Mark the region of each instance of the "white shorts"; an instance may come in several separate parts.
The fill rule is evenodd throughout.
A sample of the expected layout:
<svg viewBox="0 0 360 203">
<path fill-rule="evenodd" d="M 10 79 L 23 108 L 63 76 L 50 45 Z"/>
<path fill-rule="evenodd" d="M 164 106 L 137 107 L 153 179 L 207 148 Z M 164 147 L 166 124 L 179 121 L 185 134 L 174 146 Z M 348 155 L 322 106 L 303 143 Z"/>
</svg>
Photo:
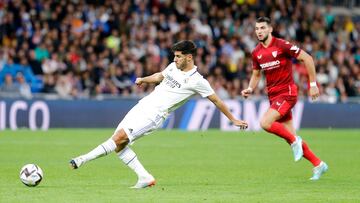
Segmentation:
<svg viewBox="0 0 360 203">
<path fill-rule="evenodd" d="M 126 115 L 123 119 L 118 125 L 115 131 L 116 132 L 121 129 L 123 129 L 127 135 L 130 142 L 128 143 L 131 143 L 137 139 L 145 135 L 149 134 L 153 131 L 159 128 L 163 123 L 166 118 L 154 112 L 147 111 L 146 109 L 142 108 L 141 109 L 141 105 L 135 105 Z"/>
</svg>

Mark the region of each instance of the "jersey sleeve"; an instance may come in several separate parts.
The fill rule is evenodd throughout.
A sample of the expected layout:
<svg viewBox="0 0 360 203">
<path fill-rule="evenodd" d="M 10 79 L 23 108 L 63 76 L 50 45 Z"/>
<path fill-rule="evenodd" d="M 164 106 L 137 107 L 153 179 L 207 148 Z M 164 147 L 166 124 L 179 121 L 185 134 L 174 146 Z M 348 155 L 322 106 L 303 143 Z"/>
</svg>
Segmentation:
<svg viewBox="0 0 360 203">
<path fill-rule="evenodd" d="M 301 50 L 298 46 L 291 43 L 287 41 L 283 40 L 279 40 L 279 44 L 278 45 L 283 51 L 285 53 L 289 56 L 292 57 L 297 58 L 301 51 Z"/>
<path fill-rule="evenodd" d="M 214 91 L 207 80 L 203 78 L 202 78 L 196 83 L 195 87 L 195 91 L 203 97 L 207 97 L 215 93 Z"/>
<path fill-rule="evenodd" d="M 253 69 L 260 70 L 261 68 L 259 64 L 255 55 L 255 52 L 253 52 L 252 55 L 252 65 Z"/>
</svg>

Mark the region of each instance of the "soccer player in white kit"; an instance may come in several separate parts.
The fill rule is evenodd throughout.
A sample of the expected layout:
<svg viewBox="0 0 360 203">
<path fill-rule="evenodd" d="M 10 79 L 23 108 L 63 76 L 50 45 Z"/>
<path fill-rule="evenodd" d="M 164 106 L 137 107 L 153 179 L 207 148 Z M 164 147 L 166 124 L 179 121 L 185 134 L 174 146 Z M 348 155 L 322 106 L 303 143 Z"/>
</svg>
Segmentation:
<svg viewBox="0 0 360 203">
<path fill-rule="evenodd" d="M 247 123 L 234 117 L 221 99 L 217 96 L 207 80 L 197 72 L 197 68 L 194 64 L 194 56 L 196 52 L 196 45 L 191 41 L 185 40 L 177 43 L 172 46 L 172 50 L 174 53 L 174 62 L 170 64 L 162 71 L 146 77 L 136 79 L 135 83 L 138 85 L 145 83 L 159 83 L 151 93 L 139 101 L 127 114 L 119 124 L 111 138 L 104 142 L 88 153 L 75 158 L 70 161 L 70 165 L 75 170 L 87 162 L 115 151 L 120 159 L 134 171 L 138 177 L 138 181 L 132 188 L 143 188 L 155 185 L 155 179 L 142 165 L 134 152 L 128 145 L 130 143 L 160 127 L 170 113 L 185 103 L 191 97 L 197 94 L 207 98 L 216 105 L 216 106 L 233 124 L 243 129 L 247 128 Z"/>
</svg>

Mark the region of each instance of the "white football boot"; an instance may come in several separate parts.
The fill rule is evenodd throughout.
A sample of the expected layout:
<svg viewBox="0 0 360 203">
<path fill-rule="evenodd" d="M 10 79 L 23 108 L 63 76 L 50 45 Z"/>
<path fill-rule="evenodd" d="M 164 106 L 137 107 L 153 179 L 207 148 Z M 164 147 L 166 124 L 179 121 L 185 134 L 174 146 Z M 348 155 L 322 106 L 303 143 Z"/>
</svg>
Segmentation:
<svg viewBox="0 0 360 203">
<path fill-rule="evenodd" d="M 70 162 L 70 166 L 72 169 L 76 169 L 78 168 L 85 163 L 85 160 L 80 156 L 75 158 L 74 158 L 71 160 L 70 160 L 69 164 Z"/>
<path fill-rule="evenodd" d="M 303 156 L 302 141 L 302 140 L 300 136 L 296 136 L 296 140 L 291 144 L 291 146 L 293 153 L 295 162 L 299 161 Z"/>
<path fill-rule="evenodd" d="M 136 189 L 140 189 L 148 187 L 151 187 L 155 185 L 156 181 L 153 176 L 149 174 L 149 176 L 147 177 L 139 178 L 136 184 L 130 188 Z"/>
<path fill-rule="evenodd" d="M 321 161 L 319 165 L 313 168 L 313 176 L 309 179 L 315 181 L 320 179 L 320 178 L 322 175 L 323 174 L 328 171 L 328 166 L 325 162 Z"/>
</svg>

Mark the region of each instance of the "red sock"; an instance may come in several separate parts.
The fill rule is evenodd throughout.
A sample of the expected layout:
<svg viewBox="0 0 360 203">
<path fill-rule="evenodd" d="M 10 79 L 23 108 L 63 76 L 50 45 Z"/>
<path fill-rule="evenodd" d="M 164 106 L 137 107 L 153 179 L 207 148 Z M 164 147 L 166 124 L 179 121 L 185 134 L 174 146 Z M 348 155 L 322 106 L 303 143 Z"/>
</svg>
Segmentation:
<svg viewBox="0 0 360 203">
<path fill-rule="evenodd" d="M 269 132 L 277 135 L 281 137 L 286 140 L 289 144 L 293 143 L 296 139 L 296 137 L 285 128 L 281 123 L 277 122 L 273 122 L 270 128 L 266 130 Z"/>
<path fill-rule="evenodd" d="M 303 153 L 303 157 L 310 161 L 313 165 L 314 166 L 318 166 L 320 164 L 321 160 L 313 153 L 303 139 L 302 143 Z"/>
</svg>

